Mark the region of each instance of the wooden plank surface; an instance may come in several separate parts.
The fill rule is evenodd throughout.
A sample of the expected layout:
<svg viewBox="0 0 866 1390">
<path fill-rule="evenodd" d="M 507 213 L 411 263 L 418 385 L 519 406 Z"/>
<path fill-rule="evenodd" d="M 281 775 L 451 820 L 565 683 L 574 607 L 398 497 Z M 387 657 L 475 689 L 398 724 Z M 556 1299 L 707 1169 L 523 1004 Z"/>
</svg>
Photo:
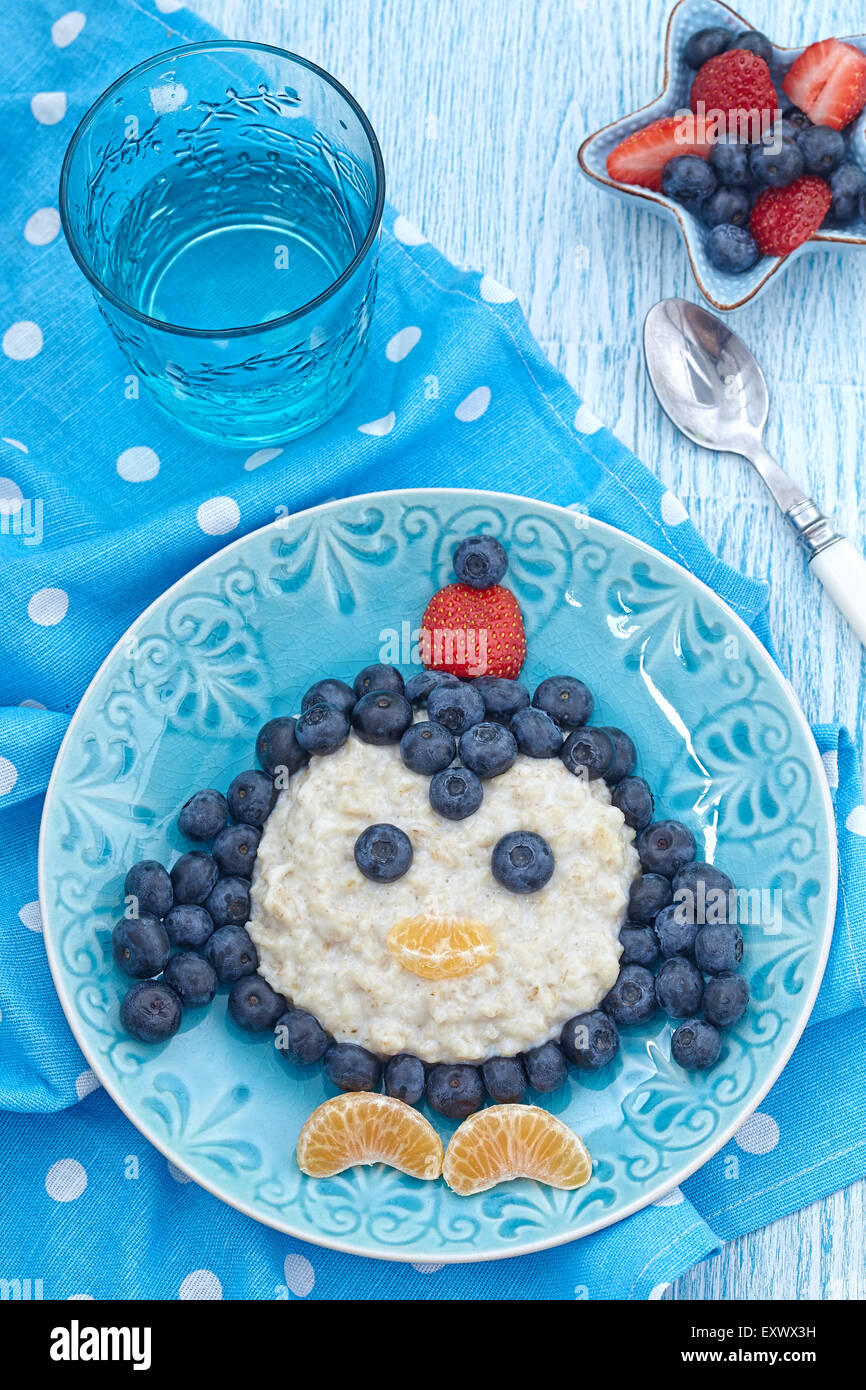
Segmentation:
<svg viewBox="0 0 866 1390">
<path fill-rule="evenodd" d="M 364 105 L 383 144 L 390 199 L 455 262 L 484 269 L 515 290 L 538 340 L 595 412 L 680 496 L 712 547 L 734 566 L 772 579 L 771 624 L 780 660 L 811 721 L 843 720 L 862 740 L 865 716 L 863 650 L 810 577 L 767 493 L 743 462 L 708 455 L 680 438 L 662 416 L 646 379 L 639 345 L 643 318 L 655 300 L 672 294 L 697 298 L 677 232 L 645 213 L 613 201 L 581 178 L 575 152 L 586 133 L 654 98 L 662 84 L 662 36 L 671 0 L 235 0 L 191 0 L 190 7 L 231 36 L 272 42 L 308 56 L 338 76 Z M 802 258 L 758 302 L 732 315 L 732 323 L 760 356 L 773 396 L 768 445 L 864 548 L 866 523 L 860 499 L 866 494 L 866 360 L 863 307 L 866 302 L 866 252 L 854 249 Z M 675 1298 L 863 1298 L 864 1186 L 860 1185 L 727 1246 L 722 1255 L 688 1273 L 672 1291 Z M 741 0 L 748 19 L 783 45 L 866 29 L 864 0 Z"/>
</svg>

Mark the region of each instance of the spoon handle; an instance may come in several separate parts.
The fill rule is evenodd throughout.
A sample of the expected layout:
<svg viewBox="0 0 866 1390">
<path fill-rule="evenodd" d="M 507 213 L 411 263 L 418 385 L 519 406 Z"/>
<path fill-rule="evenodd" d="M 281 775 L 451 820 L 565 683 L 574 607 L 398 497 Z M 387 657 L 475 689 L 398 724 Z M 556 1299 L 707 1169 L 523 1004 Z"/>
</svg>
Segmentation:
<svg viewBox="0 0 866 1390">
<path fill-rule="evenodd" d="M 865 647 L 866 645 L 866 562 L 847 538 L 837 533 L 832 522 L 825 517 L 812 499 L 807 499 L 789 509 L 785 514 L 808 556 L 811 568 Z"/>
</svg>

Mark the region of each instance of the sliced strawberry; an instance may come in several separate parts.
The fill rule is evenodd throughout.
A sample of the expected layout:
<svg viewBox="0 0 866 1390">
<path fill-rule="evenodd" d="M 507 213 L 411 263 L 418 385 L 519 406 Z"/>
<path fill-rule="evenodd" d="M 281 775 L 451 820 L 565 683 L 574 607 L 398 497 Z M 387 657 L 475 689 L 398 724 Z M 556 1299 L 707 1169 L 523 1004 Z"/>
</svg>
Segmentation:
<svg viewBox="0 0 866 1390">
<path fill-rule="evenodd" d="M 708 121 L 713 112 L 720 113 L 726 124 L 726 134 L 731 135 L 742 133 L 756 142 L 761 132 L 773 122 L 778 105 L 777 95 L 766 60 L 749 50 L 731 49 L 707 61 L 696 74 L 690 91 L 690 104 L 693 112 L 705 115 Z M 743 123 L 748 123 L 754 128 L 740 132 Z"/>
<path fill-rule="evenodd" d="M 760 251 L 765 255 L 785 256 L 812 237 L 821 225 L 830 207 L 832 196 L 830 186 L 818 176 L 803 176 L 785 188 L 768 188 L 757 199 L 751 215 L 750 230 Z"/>
<path fill-rule="evenodd" d="M 523 619 L 517 600 L 512 592 L 499 585 L 478 590 L 462 583 L 455 583 L 438 590 L 430 600 L 423 617 L 419 643 L 422 663 L 426 668 L 448 671 L 463 679 L 486 674 L 516 679 L 526 658 L 526 643 Z"/>
<path fill-rule="evenodd" d="M 835 39 L 829 39 L 810 45 L 794 63 L 783 81 L 783 90 L 793 103 L 807 114 L 814 124 L 829 126 L 839 131 L 849 124 L 866 106 L 866 54 L 853 46 Z"/>
<path fill-rule="evenodd" d="M 607 172 L 616 182 L 641 186 L 661 192 L 662 172 L 666 163 L 677 155 L 694 154 L 707 159 L 713 140 L 708 138 L 703 123 L 690 116 L 674 116 L 659 119 L 647 127 L 632 134 L 612 150 L 606 161 Z"/>
</svg>

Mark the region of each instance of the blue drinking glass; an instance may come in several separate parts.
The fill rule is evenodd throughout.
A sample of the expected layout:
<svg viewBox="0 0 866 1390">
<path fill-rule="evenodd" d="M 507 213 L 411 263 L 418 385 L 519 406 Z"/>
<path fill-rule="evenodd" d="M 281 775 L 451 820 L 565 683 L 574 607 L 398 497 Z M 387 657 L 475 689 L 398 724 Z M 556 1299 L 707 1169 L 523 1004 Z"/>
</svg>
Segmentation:
<svg viewBox="0 0 866 1390">
<path fill-rule="evenodd" d="M 96 292 L 98 307 L 138 377 L 164 409 L 195 433 L 240 447 L 281 443 L 329 419 L 350 393 L 365 355 L 374 303 L 385 175 L 378 141 L 363 110 L 334 78 L 304 58 L 264 45 L 216 40 L 174 49 L 139 64 L 110 87 L 89 110 L 72 136 L 61 173 L 60 214 L 70 250 Z"/>
</svg>

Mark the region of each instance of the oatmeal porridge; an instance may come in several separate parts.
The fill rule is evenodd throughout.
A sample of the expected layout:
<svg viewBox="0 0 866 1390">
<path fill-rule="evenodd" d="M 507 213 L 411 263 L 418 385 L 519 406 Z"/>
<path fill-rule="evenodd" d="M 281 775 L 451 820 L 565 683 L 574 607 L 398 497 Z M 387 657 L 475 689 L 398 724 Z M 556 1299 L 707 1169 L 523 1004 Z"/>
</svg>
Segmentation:
<svg viewBox="0 0 866 1390">
<path fill-rule="evenodd" d="M 485 782 L 482 808 L 466 820 L 449 822 L 432 811 L 428 796 L 429 781 L 405 768 L 397 748 L 368 745 L 352 734 L 340 750 L 296 773 L 268 819 L 258 851 L 248 929 L 259 951 L 261 972 L 274 988 L 315 1015 L 336 1040 L 356 1043 L 384 1056 L 407 1050 L 428 1061 L 477 1062 L 495 1054 L 512 1055 L 558 1035 L 565 1020 L 596 1007 L 617 977 L 628 888 L 639 867 L 632 836 L 602 780 L 589 783 L 572 775 L 558 759 L 519 758 L 506 773 Z M 438 918 L 456 914 L 483 923 L 497 944 L 494 956 L 471 973 L 457 978 L 429 980 L 407 971 L 387 948 L 388 933 L 399 921 L 424 912 Z M 553 877 L 539 893 L 517 894 L 500 887 L 491 873 L 491 854 L 499 838 L 513 830 L 532 830 L 546 838 L 556 856 Z M 363 876 L 354 862 L 354 842 L 368 825 L 385 822 L 399 826 L 409 837 L 415 854 L 409 871 L 395 883 L 376 883 Z"/>
</svg>

